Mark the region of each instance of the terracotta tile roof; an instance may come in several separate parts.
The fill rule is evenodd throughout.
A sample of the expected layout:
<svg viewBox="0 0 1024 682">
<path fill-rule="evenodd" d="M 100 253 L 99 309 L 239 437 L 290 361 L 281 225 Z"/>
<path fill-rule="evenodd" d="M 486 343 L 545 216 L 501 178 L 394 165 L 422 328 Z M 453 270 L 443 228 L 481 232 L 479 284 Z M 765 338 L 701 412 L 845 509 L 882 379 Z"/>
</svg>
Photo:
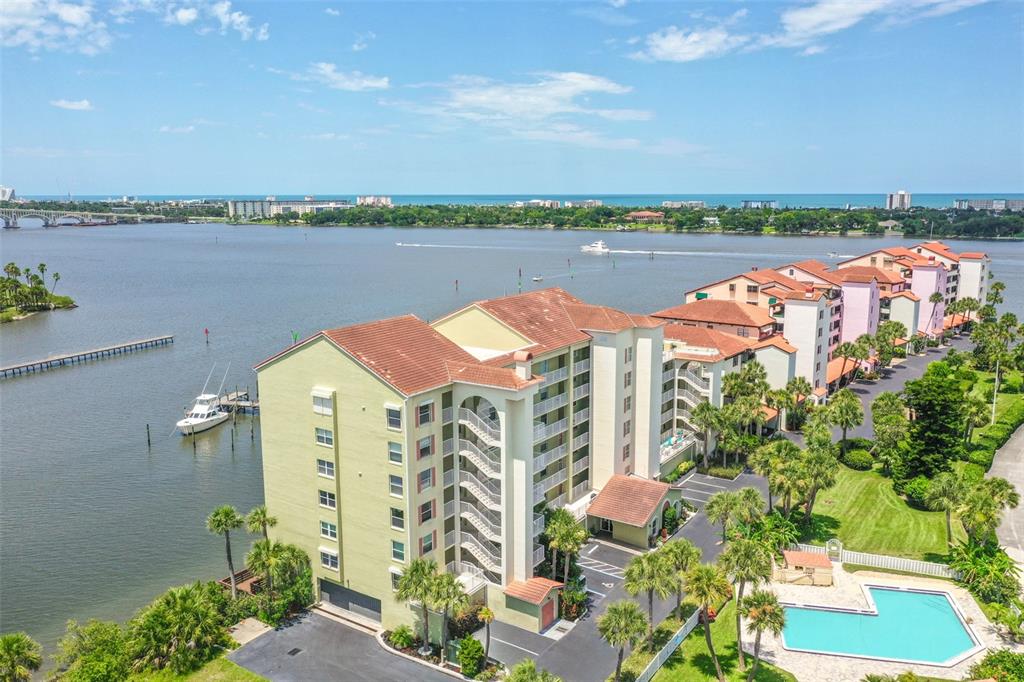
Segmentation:
<svg viewBox="0 0 1024 682">
<path fill-rule="evenodd" d="M 768 269 L 762 270 L 752 270 L 741 275 L 761 284 L 774 283 L 783 287 L 793 290 L 802 288 L 802 284 L 796 280 L 774 270 Z"/>
<path fill-rule="evenodd" d="M 817 301 L 821 299 L 825 294 L 822 290 L 814 289 L 808 292 L 805 287 L 801 290 L 788 292 L 784 299 L 793 301 L 798 300 Z"/>
<path fill-rule="evenodd" d="M 877 282 L 877 278 L 873 275 L 869 274 L 853 273 L 846 273 L 843 277 L 843 282 L 863 283 Z"/>
<path fill-rule="evenodd" d="M 561 288 L 548 288 L 522 294 L 481 301 L 474 304 L 537 344 L 529 350 L 537 355 L 573 344 L 587 342 L 591 337 L 580 329 L 572 320 L 562 305 L 583 303 Z"/>
<path fill-rule="evenodd" d="M 782 350 L 788 353 L 795 353 L 799 349 L 787 342 L 785 338 L 780 334 L 774 334 L 758 342 L 754 346 L 755 349 L 765 348 L 763 347 L 773 346 Z"/>
<path fill-rule="evenodd" d="M 828 268 L 825 264 L 813 259 L 810 259 L 775 268 L 780 272 L 792 268 L 799 270 L 832 284 L 839 285 L 841 281 L 837 274 L 828 270 Z"/>
<path fill-rule="evenodd" d="M 535 383 L 543 382 L 543 377 L 537 376 L 532 376 L 528 379 L 521 379 L 513 369 L 496 367 L 480 364 L 476 361 L 469 363 L 446 361 L 445 365 L 448 372 L 450 382 L 458 382 L 503 388 L 511 390 L 519 390 Z"/>
<path fill-rule="evenodd" d="M 891 284 L 897 284 L 906 281 L 903 277 L 896 272 L 884 270 L 873 266 L 850 266 L 839 269 L 836 274 L 840 279 L 844 279 L 848 276 L 855 275 L 872 276 L 880 282 L 885 282 Z"/>
<path fill-rule="evenodd" d="M 787 566 L 795 566 L 819 568 L 832 568 L 832 563 L 826 554 L 822 554 L 810 552 L 783 550 L 784 559 Z"/>
<path fill-rule="evenodd" d="M 551 590 L 562 587 L 563 583 L 554 581 L 543 577 L 533 577 L 525 581 L 514 581 L 508 584 L 504 590 L 505 594 L 513 597 L 536 605 L 540 605 L 548 595 Z"/>
<path fill-rule="evenodd" d="M 629 314 L 609 307 L 582 303 L 563 303 L 562 306 L 572 322 L 579 330 L 584 331 L 588 330 L 608 332 L 618 332 L 623 330 L 640 326 L 650 328 L 656 327 L 665 323 L 646 316 Z"/>
<path fill-rule="evenodd" d="M 987 258 L 987 254 L 980 252 L 965 252 L 960 254 L 960 259 L 968 259 L 972 260 L 983 259 Z"/>
<path fill-rule="evenodd" d="M 915 301 L 920 301 L 920 297 L 909 290 L 902 290 L 897 292 L 881 292 L 879 297 L 884 298 L 903 297 Z"/>
<path fill-rule="evenodd" d="M 766 405 L 761 405 L 760 410 L 764 416 L 766 421 L 769 422 L 774 419 L 779 415 L 779 410 Z"/>
<path fill-rule="evenodd" d="M 777 298 L 785 298 L 786 294 L 790 293 L 789 290 L 776 286 L 770 286 L 760 291 L 769 296 L 773 296 Z"/>
<path fill-rule="evenodd" d="M 951 251 L 948 246 L 941 242 L 927 242 L 916 245 L 917 247 L 945 257 L 955 262 L 959 261 L 960 257 L 959 255 Z"/>
<path fill-rule="evenodd" d="M 702 299 L 652 313 L 653 317 L 671 320 L 681 320 L 699 322 L 761 327 L 774 323 L 774 318 L 763 308 L 749 304 L 713 299 Z"/>
<path fill-rule="evenodd" d="M 624 216 L 626 219 L 635 218 L 663 218 L 665 214 L 662 212 L 657 212 L 642 210 L 628 213 Z"/>
<path fill-rule="evenodd" d="M 591 503 L 587 511 L 588 515 L 623 523 L 633 526 L 644 526 L 658 509 L 670 487 L 668 483 L 653 481 L 633 476 L 617 474 L 610 478 L 604 487 Z"/>
<path fill-rule="evenodd" d="M 854 359 L 846 360 L 841 357 L 837 357 L 828 362 L 826 374 L 826 381 L 830 384 L 836 381 L 842 377 L 853 373 L 858 368 L 858 361 Z M 844 362 L 845 364 L 845 372 L 844 369 Z"/>
<path fill-rule="evenodd" d="M 754 340 L 748 339 L 705 327 L 701 327 L 678 324 L 669 324 L 664 327 L 664 338 L 673 342 L 673 351 L 678 359 L 695 360 L 713 362 L 734 356 L 754 347 Z M 713 354 L 696 351 L 696 349 L 714 349 L 718 352 Z M 694 352 L 688 352 L 688 347 L 693 347 Z"/>
</svg>

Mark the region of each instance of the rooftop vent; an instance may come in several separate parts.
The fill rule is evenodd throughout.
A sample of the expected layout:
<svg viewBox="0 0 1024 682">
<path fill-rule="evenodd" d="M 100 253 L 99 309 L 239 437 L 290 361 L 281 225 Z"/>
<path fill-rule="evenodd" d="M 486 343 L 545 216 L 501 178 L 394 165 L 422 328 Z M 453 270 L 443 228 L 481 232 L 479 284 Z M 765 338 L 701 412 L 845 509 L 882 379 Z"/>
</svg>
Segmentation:
<svg viewBox="0 0 1024 682">
<path fill-rule="evenodd" d="M 302 648 L 293 648 L 287 652 L 287 655 L 292 656 L 294 656 L 302 652 Z"/>
</svg>

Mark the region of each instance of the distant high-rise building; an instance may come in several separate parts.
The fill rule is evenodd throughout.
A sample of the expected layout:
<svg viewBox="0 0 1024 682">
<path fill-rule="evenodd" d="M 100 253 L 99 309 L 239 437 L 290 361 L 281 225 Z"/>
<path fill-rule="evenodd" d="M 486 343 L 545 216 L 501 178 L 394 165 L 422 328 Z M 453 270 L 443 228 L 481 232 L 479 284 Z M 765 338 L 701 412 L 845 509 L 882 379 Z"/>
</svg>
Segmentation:
<svg viewBox="0 0 1024 682">
<path fill-rule="evenodd" d="M 900 190 L 894 193 L 890 193 L 886 195 L 886 210 L 908 210 L 911 206 L 912 195 L 904 190 Z"/>
<path fill-rule="evenodd" d="M 671 200 L 667 201 L 662 201 L 662 208 L 677 209 L 687 208 L 690 209 L 701 209 L 705 208 L 705 202 L 700 200 Z"/>
<path fill-rule="evenodd" d="M 1024 200 L 1018 199 L 957 199 L 954 204 L 954 208 L 963 210 L 966 209 L 1000 211 L 1006 210 L 1013 211 L 1019 211 L 1024 210 Z"/>
<path fill-rule="evenodd" d="M 779 206 L 777 200 L 743 200 L 741 206 L 744 209 L 775 209 Z"/>
<path fill-rule="evenodd" d="M 594 208 L 603 206 L 603 201 L 599 199 L 588 199 L 584 200 L 568 200 L 564 203 L 566 208 Z"/>
<path fill-rule="evenodd" d="M 0 186 L 0 201 L 13 201 L 15 198 L 15 189 L 11 187 Z"/>
<path fill-rule="evenodd" d="M 374 195 L 357 196 L 356 206 L 361 206 L 385 208 L 390 208 L 394 206 L 390 196 Z"/>
</svg>

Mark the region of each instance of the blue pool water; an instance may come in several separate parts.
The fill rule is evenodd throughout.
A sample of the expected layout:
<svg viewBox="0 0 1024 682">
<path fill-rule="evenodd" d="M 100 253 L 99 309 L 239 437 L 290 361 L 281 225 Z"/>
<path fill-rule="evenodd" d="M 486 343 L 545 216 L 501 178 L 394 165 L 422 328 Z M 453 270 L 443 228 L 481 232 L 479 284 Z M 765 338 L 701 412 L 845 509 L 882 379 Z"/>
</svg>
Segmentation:
<svg viewBox="0 0 1024 682">
<path fill-rule="evenodd" d="M 955 658 L 973 648 L 976 644 L 945 594 L 912 592 L 872 587 L 868 589 L 876 605 L 877 615 L 862 614 L 798 607 L 785 607 L 786 623 L 783 634 L 784 646 L 788 649 L 935 664 L 939 664 Z"/>
</svg>

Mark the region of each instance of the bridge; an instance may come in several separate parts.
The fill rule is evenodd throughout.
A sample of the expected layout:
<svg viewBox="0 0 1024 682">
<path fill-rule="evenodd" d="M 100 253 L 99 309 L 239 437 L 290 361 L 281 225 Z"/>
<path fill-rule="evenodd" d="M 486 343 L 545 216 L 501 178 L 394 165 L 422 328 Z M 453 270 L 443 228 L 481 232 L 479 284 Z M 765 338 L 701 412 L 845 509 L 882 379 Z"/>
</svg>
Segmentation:
<svg viewBox="0 0 1024 682">
<path fill-rule="evenodd" d="M 112 224 L 122 222 L 138 223 L 145 221 L 162 221 L 164 216 L 154 215 L 105 213 L 86 211 L 29 209 L 15 208 L 0 208 L 0 217 L 3 221 L 4 228 L 17 228 L 19 219 L 31 218 L 40 219 L 45 227 L 51 227 L 69 223 L 61 222 L 74 219 L 79 225 L 90 224 Z"/>
</svg>

